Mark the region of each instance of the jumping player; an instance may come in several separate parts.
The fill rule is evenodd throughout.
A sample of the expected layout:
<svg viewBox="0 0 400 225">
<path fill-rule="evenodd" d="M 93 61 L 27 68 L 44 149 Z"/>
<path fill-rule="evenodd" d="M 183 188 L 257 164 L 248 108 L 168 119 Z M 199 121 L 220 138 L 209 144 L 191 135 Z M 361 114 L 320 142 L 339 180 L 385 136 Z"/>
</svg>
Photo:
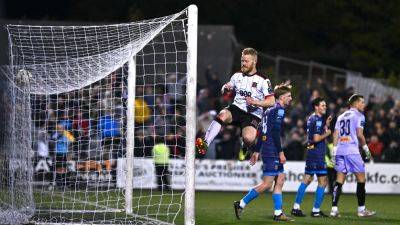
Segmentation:
<svg viewBox="0 0 400 225">
<path fill-rule="evenodd" d="M 242 51 L 241 62 L 241 71 L 234 74 L 228 83 L 224 84 L 221 90 L 223 94 L 228 91 L 233 91 L 235 94 L 234 100 L 232 104 L 222 110 L 211 124 L 206 132 L 205 137 L 196 139 L 196 148 L 200 154 L 205 154 L 208 147 L 220 131 L 222 126 L 226 124 L 232 124 L 240 127 L 242 131 L 242 135 L 243 141 L 247 148 L 251 150 L 254 146 L 257 133 L 257 128 L 261 118 L 264 108 L 273 106 L 275 102 L 270 81 L 258 72 L 256 68 L 257 58 L 257 51 L 252 48 L 246 48 Z"/>
</svg>

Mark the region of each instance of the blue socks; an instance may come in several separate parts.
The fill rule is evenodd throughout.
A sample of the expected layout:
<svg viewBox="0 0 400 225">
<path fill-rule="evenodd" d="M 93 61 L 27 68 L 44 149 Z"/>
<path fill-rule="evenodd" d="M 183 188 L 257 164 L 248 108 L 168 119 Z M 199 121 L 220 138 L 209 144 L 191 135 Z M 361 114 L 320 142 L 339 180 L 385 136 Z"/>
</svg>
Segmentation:
<svg viewBox="0 0 400 225">
<path fill-rule="evenodd" d="M 245 204 L 247 204 L 259 196 L 259 192 L 258 194 L 254 188 L 252 189 L 248 192 L 248 194 L 241 200 L 243 200 Z"/>
<path fill-rule="evenodd" d="M 282 208 L 282 195 L 281 193 L 279 194 L 272 194 L 272 196 L 274 204 L 274 209 L 277 210 L 281 210 Z"/>
<path fill-rule="evenodd" d="M 322 203 L 324 197 L 325 187 L 318 186 L 316 190 L 314 203 L 314 207 L 315 209 L 319 209 Z"/>
<path fill-rule="evenodd" d="M 305 192 L 308 185 L 302 182 L 299 187 L 296 195 L 295 203 L 299 204 L 299 206 L 302 202 L 304 198 Z"/>
</svg>

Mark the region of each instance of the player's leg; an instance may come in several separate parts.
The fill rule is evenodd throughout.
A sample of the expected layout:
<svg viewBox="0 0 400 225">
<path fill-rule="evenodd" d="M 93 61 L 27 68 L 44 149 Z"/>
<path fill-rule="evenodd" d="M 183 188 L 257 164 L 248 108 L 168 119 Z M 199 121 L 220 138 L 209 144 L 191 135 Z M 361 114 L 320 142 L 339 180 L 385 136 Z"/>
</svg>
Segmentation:
<svg viewBox="0 0 400 225">
<path fill-rule="evenodd" d="M 162 181 L 164 188 L 163 186 L 163 190 L 165 190 L 169 191 L 171 188 L 170 181 L 170 177 L 169 166 L 168 164 L 164 164 L 163 166 L 162 177 Z"/>
<path fill-rule="evenodd" d="M 321 206 L 324 198 L 325 189 L 328 181 L 326 171 L 325 169 L 325 173 L 317 174 L 318 184 L 315 194 L 315 196 L 313 208 L 311 214 L 312 217 L 327 217 L 320 209 Z"/>
<path fill-rule="evenodd" d="M 155 168 L 157 183 L 157 187 L 158 191 L 162 191 L 163 184 L 162 179 L 163 172 L 164 166 L 165 165 L 159 164 L 155 164 Z"/>
<path fill-rule="evenodd" d="M 252 126 L 247 126 L 242 129 L 242 135 L 243 141 L 246 146 L 247 147 L 251 150 L 250 148 L 255 144 L 255 142 L 257 135 L 257 131 L 256 127 Z"/>
<path fill-rule="evenodd" d="M 298 189 L 293 207 L 291 213 L 292 215 L 300 217 L 305 217 L 305 215 L 302 211 L 300 206 L 304 198 L 305 193 L 306 189 L 313 179 L 313 174 L 309 174 L 306 172 L 304 176 L 303 180 L 299 186 Z"/>
<path fill-rule="evenodd" d="M 332 206 L 330 216 L 335 217 L 339 217 L 338 204 L 342 191 L 342 187 L 345 181 L 346 173 L 340 172 L 337 169 L 337 173 L 336 180 L 333 190 L 332 201 Z"/>
<path fill-rule="evenodd" d="M 272 196 L 274 204 L 274 215 L 273 220 L 278 221 L 293 221 L 293 219 L 285 215 L 282 210 L 283 201 L 282 198 L 282 190 L 284 183 L 285 179 L 285 175 L 283 172 L 283 166 L 282 164 L 282 169 L 278 176 L 276 176 L 275 181 L 273 192 Z"/>
<path fill-rule="evenodd" d="M 259 118 L 251 114 L 247 113 L 248 114 L 243 114 L 241 118 L 239 118 L 240 120 L 240 126 L 242 130 L 242 136 L 245 147 L 249 150 L 253 152 L 255 151 L 254 149 L 257 136 L 257 132 L 258 126 L 261 121 Z"/>
<path fill-rule="evenodd" d="M 259 196 L 260 193 L 264 193 L 267 190 L 271 188 L 274 180 L 274 176 L 264 176 L 262 182 L 253 188 L 239 201 L 235 201 L 234 204 L 235 216 L 236 214 L 237 219 L 240 219 L 241 214 L 246 205 Z"/>
<path fill-rule="evenodd" d="M 366 217 L 375 215 L 375 212 L 370 210 L 366 209 L 365 204 L 365 197 L 366 193 L 365 188 L 365 168 L 364 163 L 360 155 L 358 154 L 354 154 L 356 155 L 350 155 L 348 158 L 349 164 L 351 165 L 349 171 L 354 173 L 356 177 L 357 183 L 357 188 L 356 193 L 358 201 L 358 211 L 357 215 L 360 217 Z"/>
<path fill-rule="evenodd" d="M 238 219 L 240 219 L 240 215 L 245 206 L 251 201 L 259 196 L 260 193 L 263 193 L 270 188 L 271 188 L 275 178 L 278 174 L 278 168 L 275 167 L 275 165 L 280 162 L 274 157 L 264 157 L 262 158 L 263 162 L 263 179 L 262 183 L 259 184 L 250 190 L 240 201 L 236 201 L 234 202 L 234 206 L 235 214 Z"/>
<path fill-rule="evenodd" d="M 204 138 L 197 138 L 195 144 L 197 149 L 200 154 L 205 154 L 209 145 L 219 133 L 222 127 L 222 125 L 231 123 L 233 119 L 232 114 L 229 108 L 224 108 L 226 109 L 221 110 L 219 114 L 217 116 L 211 123 L 207 130 Z"/>
</svg>

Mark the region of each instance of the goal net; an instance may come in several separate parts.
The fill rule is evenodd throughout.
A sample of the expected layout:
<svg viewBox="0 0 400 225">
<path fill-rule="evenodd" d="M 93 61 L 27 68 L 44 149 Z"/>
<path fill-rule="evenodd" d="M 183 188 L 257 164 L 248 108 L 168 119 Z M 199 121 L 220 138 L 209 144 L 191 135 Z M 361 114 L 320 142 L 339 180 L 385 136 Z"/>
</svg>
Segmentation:
<svg viewBox="0 0 400 225">
<path fill-rule="evenodd" d="M 85 224 L 157 224 L 194 223 L 194 158 L 196 69 L 197 7 L 191 6 L 181 12 L 165 17 L 132 23 L 96 26 L 48 26 L 8 25 L 10 56 L 10 65 L 1 67 L 0 142 L 0 224 L 9 224 L 33 222 L 40 224 L 58 223 Z"/>
</svg>

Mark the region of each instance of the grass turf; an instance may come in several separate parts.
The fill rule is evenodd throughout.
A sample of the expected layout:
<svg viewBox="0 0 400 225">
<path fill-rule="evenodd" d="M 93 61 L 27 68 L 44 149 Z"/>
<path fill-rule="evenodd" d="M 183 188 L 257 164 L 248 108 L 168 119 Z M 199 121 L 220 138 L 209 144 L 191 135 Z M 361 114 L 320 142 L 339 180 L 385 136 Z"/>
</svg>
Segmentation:
<svg viewBox="0 0 400 225">
<path fill-rule="evenodd" d="M 272 221 L 273 207 L 271 193 L 261 195 L 246 207 L 241 220 L 237 220 L 234 214 L 233 207 L 233 201 L 240 199 L 246 193 L 232 192 L 196 192 L 196 224 L 203 225 L 222 225 L 229 224 L 242 225 L 272 224 L 283 223 Z M 356 214 L 357 206 L 357 199 L 355 194 L 346 194 L 342 195 L 339 204 L 339 210 L 342 218 L 311 218 L 310 213 L 313 205 L 314 193 L 307 193 L 303 202 L 302 207 L 303 212 L 308 216 L 304 218 L 300 218 L 296 217 L 294 222 L 287 222 L 291 224 L 321 224 L 328 225 L 333 224 L 354 225 L 358 224 L 367 225 L 372 224 L 376 225 L 395 224 L 400 224 L 400 195 L 367 195 L 366 204 L 368 208 L 377 211 L 377 216 L 369 218 L 358 218 Z M 289 215 L 295 197 L 295 193 L 283 193 L 283 207 L 285 212 Z M 327 213 L 330 213 L 330 207 L 331 195 L 326 195 L 321 210 Z M 181 215 L 176 222 L 178 224 L 183 224 Z"/>
<path fill-rule="evenodd" d="M 241 225 L 272 224 L 281 223 L 272 221 L 273 206 L 271 193 L 261 195 L 246 207 L 241 220 L 237 220 L 234 214 L 233 207 L 233 201 L 238 200 L 244 196 L 245 192 L 220 192 L 196 191 L 196 224 L 201 225 L 218 225 L 233 224 Z M 369 218 L 360 218 L 356 217 L 357 201 L 355 194 L 345 194 L 340 197 L 339 210 L 342 216 L 341 218 L 312 218 L 309 216 L 313 203 L 314 193 L 307 193 L 303 202 L 302 207 L 303 212 L 308 216 L 304 218 L 294 218 L 295 222 L 287 222 L 293 224 L 338 224 L 351 225 L 355 224 L 370 225 L 400 224 L 400 195 L 367 195 L 367 208 L 377 211 L 377 216 Z M 77 201 L 73 204 L 62 201 L 59 194 L 53 195 L 52 199 L 49 199 L 49 192 L 45 193 L 35 193 L 36 202 L 48 202 L 41 206 L 41 208 L 64 209 L 74 208 L 75 210 L 86 209 L 95 209 L 94 205 L 88 205 L 87 202 L 97 202 L 101 205 L 106 205 L 113 208 L 123 209 L 124 198 L 122 192 L 118 191 L 103 193 L 101 191 L 95 195 L 79 191 L 75 192 L 64 193 L 64 197 L 71 198 L 84 199 L 85 203 Z M 180 211 L 175 221 L 176 224 L 184 224 L 183 219 L 183 205 L 179 211 L 180 193 L 174 191 L 174 195 L 163 195 L 159 192 L 142 191 L 142 195 L 147 197 L 136 198 L 139 193 L 134 191 L 134 195 L 133 206 L 142 205 L 134 210 L 139 214 L 146 213 L 151 214 L 152 218 L 158 217 L 158 219 L 165 221 L 172 222 L 175 217 L 173 212 Z M 111 222 L 112 218 L 123 218 L 128 220 L 132 219 L 124 213 L 111 213 L 111 214 L 97 218 L 101 213 L 96 216 L 88 214 L 84 217 L 88 216 L 96 220 Z M 295 193 L 284 193 L 283 198 L 283 203 L 284 211 L 289 215 L 295 197 Z M 326 195 L 321 210 L 328 214 L 330 210 L 331 195 Z M 73 217 L 83 218 L 81 214 Z M 169 210 L 169 215 L 163 214 Z M 159 203 L 163 204 L 160 209 Z M 51 203 L 46 207 L 45 205 Z"/>
</svg>

